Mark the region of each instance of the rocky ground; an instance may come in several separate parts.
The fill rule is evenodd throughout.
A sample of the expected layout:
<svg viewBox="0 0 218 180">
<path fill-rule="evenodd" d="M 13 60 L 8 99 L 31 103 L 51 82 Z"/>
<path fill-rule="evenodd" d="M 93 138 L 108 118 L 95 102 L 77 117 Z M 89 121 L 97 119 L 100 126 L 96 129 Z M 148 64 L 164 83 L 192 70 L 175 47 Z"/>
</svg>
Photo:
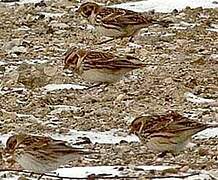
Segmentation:
<svg viewBox="0 0 218 180">
<path fill-rule="evenodd" d="M 70 129 L 88 131 L 106 131 L 117 128 L 121 134 L 128 134 L 128 126 L 132 119 L 138 115 L 155 112 L 159 113 L 172 109 L 198 119 L 204 122 L 218 122 L 218 9 L 187 8 L 181 11 L 174 11 L 170 13 L 154 13 L 155 18 L 171 20 L 173 22 L 168 28 L 155 25 L 143 30 L 135 38 L 133 43 L 128 42 L 128 39 L 118 40 L 100 45 L 95 44 L 106 39 L 95 32 L 94 28 L 88 24 L 85 20 L 74 12 L 79 4 L 73 1 L 52 1 L 45 4 L 30 4 L 9 6 L 0 3 L 0 91 L 0 128 L 1 134 L 8 134 L 23 131 L 34 134 L 66 134 Z M 143 180 L 143 175 L 152 174 L 168 175 L 172 173 L 190 172 L 191 169 L 196 171 L 204 169 L 209 170 L 217 169 L 217 162 L 218 149 L 216 137 L 204 140 L 197 139 L 193 140 L 197 145 L 174 157 L 169 155 L 163 158 L 156 158 L 156 154 L 145 151 L 144 145 L 138 142 L 129 143 L 125 141 L 115 144 L 89 144 L 84 146 L 100 151 L 101 155 L 89 161 L 80 161 L 72 163 L 73 166 L 122 165 L 180 165 L 171 172 L 143 172 L 140 176 Z M 77 76 L 63 70 L 63 61 L 65 52 L 72 47 L 80 47 L 105 51 L 121 54 L 128 54 L 140 58 L 144 63 L 152 64 L 141 70 L 136 70 L 117 83 L 106 87 L 102 86 L 90 90 L 68 89 L 45 92 L 43 87 L 49 84 L 72 83 L 83 85 L 90 85 Z M 188 101 L 187 93 L 191 93 L 196 96 L 212 100 L 207 102 Z M 58 105 L 66 105 L 68 110 L 54 111 Z M 6 167 L 2 163 L 1 168 Z"/>
</svg>

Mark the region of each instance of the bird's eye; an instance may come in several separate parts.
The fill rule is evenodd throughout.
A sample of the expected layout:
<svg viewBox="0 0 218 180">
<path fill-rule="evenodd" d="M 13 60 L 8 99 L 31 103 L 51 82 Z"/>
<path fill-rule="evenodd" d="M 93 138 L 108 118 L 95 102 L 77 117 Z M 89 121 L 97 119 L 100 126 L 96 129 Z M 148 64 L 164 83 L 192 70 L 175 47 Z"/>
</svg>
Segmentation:
<svg viewBox="0 0 218 180">
<path fill-rule="evenodd" d="M 82 9 L 85 11 L 89 10 L 88 9 L 88 7 L 86 6 Z"/>
<path fill-rule="evenodd" d="M 17 140 L 13 137 L 9 138 L 9 139 L 6 144 L 6 147 L 9 149 L 14 149 L 17 143 Z"/>
<path fill-rule="evenodd" d="M 131 128 L 135 131 L 137 131 L 139 128 L 139 123 L 133 122 L 132 121 Z"/>
<path fill-rule="evenodd" d="M 84 13 L 88 16 L 90 16 L 92 11 L 90 10 L 88 10 Z"/>
<path fill-rule="evenodd" d="M 139 131 L 142 125 L 142 122 L 137 122 L 139 123 L 135 123 L 133 126 L 133 128 L 136 130 L 134 131 Z"/>
<path fill-rule="evenodd" d="M 92 9 L 94 8 L 87 6 L 85 7 L 84 7 L 83 11 L 86 16 L 90 16 L 92 13 Z"/>
<path fill-rule="evenodd" d="M 142 124 L 140 121 L 136 126 L 137 126 L 137 130 L 139 130 L 141 128 Z"/>
<path fill-rule="evenodd" d="M 69 55 L 66 60 L 65 63 L 65 64 L 69 66 L 73 66 L 77 64 L 79 58 L 80 57 L 76 54 L 72 55 Z"/>
</svg>

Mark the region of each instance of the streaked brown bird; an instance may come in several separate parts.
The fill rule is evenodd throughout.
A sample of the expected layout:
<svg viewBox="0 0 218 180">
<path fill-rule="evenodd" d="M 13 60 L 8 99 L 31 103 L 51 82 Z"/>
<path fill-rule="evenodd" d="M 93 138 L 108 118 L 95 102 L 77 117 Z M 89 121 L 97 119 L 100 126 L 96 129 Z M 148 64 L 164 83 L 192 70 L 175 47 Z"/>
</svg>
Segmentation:
<svg viewBox="0 0 218 180">
<path fill-rule="evenodd" d="M 140 29 L 148 27 L 150 25 L 155 22 L 152 18 L 141 13 L 119 8 L 114 8 L 103 6 L 93 2 L 86 2 L 81 5 L 77 11 L 78 12 L 89 21 L 89 23 L 95 26 L 98 32 L 105 36 L 115 38 L 131 37 L 131 40 L 133 36 L 137 34 Z"/>
<path fill-rule="evenodd" d="M 131 56 L 118 56 L 107 52 L 93 51 L 81 49 L 72 49 L 72 50 L 68 52 L 65 58 L 64 63 L 64 67 L 65 69 L 69 69 L 78 74 L 85 80 L 90 82 L 103 83 L 113 83 L 120 80 L 125 74 L 135 69 L 141 68 L 146 66 L 147 64 L 142 63 L 139 59 Z"/>
<path fill-rule="evenodd" d="M 157 152 L 161 152 L 165 154 L 169 152 L 173 154 L 183 150 L 190 141 L 193 135 L 199 132 L 208 128 L 213 128 L 218 127 L 218 124 L 206 124 L 189 119 L 185 117 L 174 111 L 170 111 L 165 114 L 161 115 L 154 115 L 142 116 L 138 117 L 131 123 L 130 128 L 130 133 L 134 133 L 138 135 L 142 142 L 146 143 L 146 146 L 150 149 Z"/>
<path fill-rule="evenodd" d="M 38 173 L 43 173 L 55 170 L 60 166 L 78 157 L 94 153 L 81 148 L 69 146 L 65 141 L 52 139 L 51 137 L 37 136 L 30 135 L 24 134 L 18 134 L 10 137 L 9 138 L 6 143 L 6 147 L 4 153 L 12 155 L 12 158 L 26 170 Z"/>
</svg>

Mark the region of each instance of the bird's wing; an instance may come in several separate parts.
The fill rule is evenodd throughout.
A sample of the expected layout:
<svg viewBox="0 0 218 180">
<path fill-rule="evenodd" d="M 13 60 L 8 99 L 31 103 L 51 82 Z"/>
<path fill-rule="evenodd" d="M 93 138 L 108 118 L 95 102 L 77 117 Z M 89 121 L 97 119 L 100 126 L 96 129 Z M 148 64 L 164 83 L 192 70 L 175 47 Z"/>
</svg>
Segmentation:
<svg viewBox="0 0 218 180">
<path fill-rule="evenodd" d="M 110 12 L 106 13 L 99 13 L 98 16 L 101 21 L 103 24 L 104 25 L 111 25 L 119 27 L 125 27 L 128 25 L 147 25 L 151 23 L 152 21 L 153 20 L 149 17 L 146 17 L 140 13 L 135 12 L 133 11 L 121 9 L 107 8 L 109 9 L 108 11 Z"/>
<path fill-rule="evenodd" d="M 114 55 L 110 53 L 94 52 L 90 52 L 88 53 L 87 54 L 85 58 L 84 56 L 84 68 L 105 68 L 109 69 L 116 70 L 123 68 L 130 68 L 132 69 L 137 68 L 145 66 L 144 65 L 140 60 L 134 57 L 129 56 L 119 57 Z"/>
</svg>

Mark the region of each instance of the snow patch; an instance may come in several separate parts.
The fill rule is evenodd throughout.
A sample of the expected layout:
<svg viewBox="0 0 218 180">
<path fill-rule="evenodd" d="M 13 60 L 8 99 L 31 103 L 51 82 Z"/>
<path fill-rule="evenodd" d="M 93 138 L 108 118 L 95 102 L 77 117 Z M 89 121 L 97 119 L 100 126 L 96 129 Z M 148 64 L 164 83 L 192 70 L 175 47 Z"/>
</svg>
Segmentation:
<svg viewBox="0 0 218 180">
<path fill-rule="evenodd" d="M 214 138 L 218 138 L 218 128 L 209 128 L 205 130 L 200 132 L 193 137 L 196 139 L 205 139 Z"/>
<path fill-rule="evenodd" d="M 111 129 L 113 130 L 103 132 L 91 131 L 83 131 L 71 130 L 69 133 L 65 134 L 56 134 L 52 135 L 53 138 L 58 139 L 59 139 L 70 142 L 75 142 L 84 137 L 86 137 L 90 139 L 92 143 L 107 144 L 114 144 L 122 142 L 120 141 L 133 142 L 140 142 L 139 138 L 135 135 L 129 135 L 126 133 L 124 133 L 118 132 L 118 129 Z"/>
<path fill-rule="evenodd" d="M 217 103 L 218 105 L 218 101 L 211 99 L 202 98 L 195 95 L 189 92 L 188 93 L 184 93 L 186 94 L 184 95 L 187 101 L 189 101 L 193 103 L 200 104 L 212 104 L 210 105 L 215 104 Z"/>
<path fill-rule="evenodd" d="M 188 6 L 192 8 L 202 7 L 205 8 L 214 8 L 218 7 L 218 4 L 214 3 L 213 4 L 214 0 L 146 0 L 142 1 L 134 2 L 123 3 L 115 5 L 110 6 L 110 7 L 114 7 L 126 9 L 131 10 L 138 12 L 142 12 L 147 11 L 154 10 L 157 12 L 162 12 L 167 13 L 173 11 L 174 9 L 181 10 Z"/>
<path fill-rule="evenodd" d="M 88 87 L 84 86 L 76 84 L 50 84 L 46 85 L 44 88 L 43 86 L 44 92 L 49 92 L 59 90 L 69 89 L 67 90 L 71 89 L 75 89 L 74 90 L 78 89 L 81 90 L 86 88 Z"/>
</svg>

